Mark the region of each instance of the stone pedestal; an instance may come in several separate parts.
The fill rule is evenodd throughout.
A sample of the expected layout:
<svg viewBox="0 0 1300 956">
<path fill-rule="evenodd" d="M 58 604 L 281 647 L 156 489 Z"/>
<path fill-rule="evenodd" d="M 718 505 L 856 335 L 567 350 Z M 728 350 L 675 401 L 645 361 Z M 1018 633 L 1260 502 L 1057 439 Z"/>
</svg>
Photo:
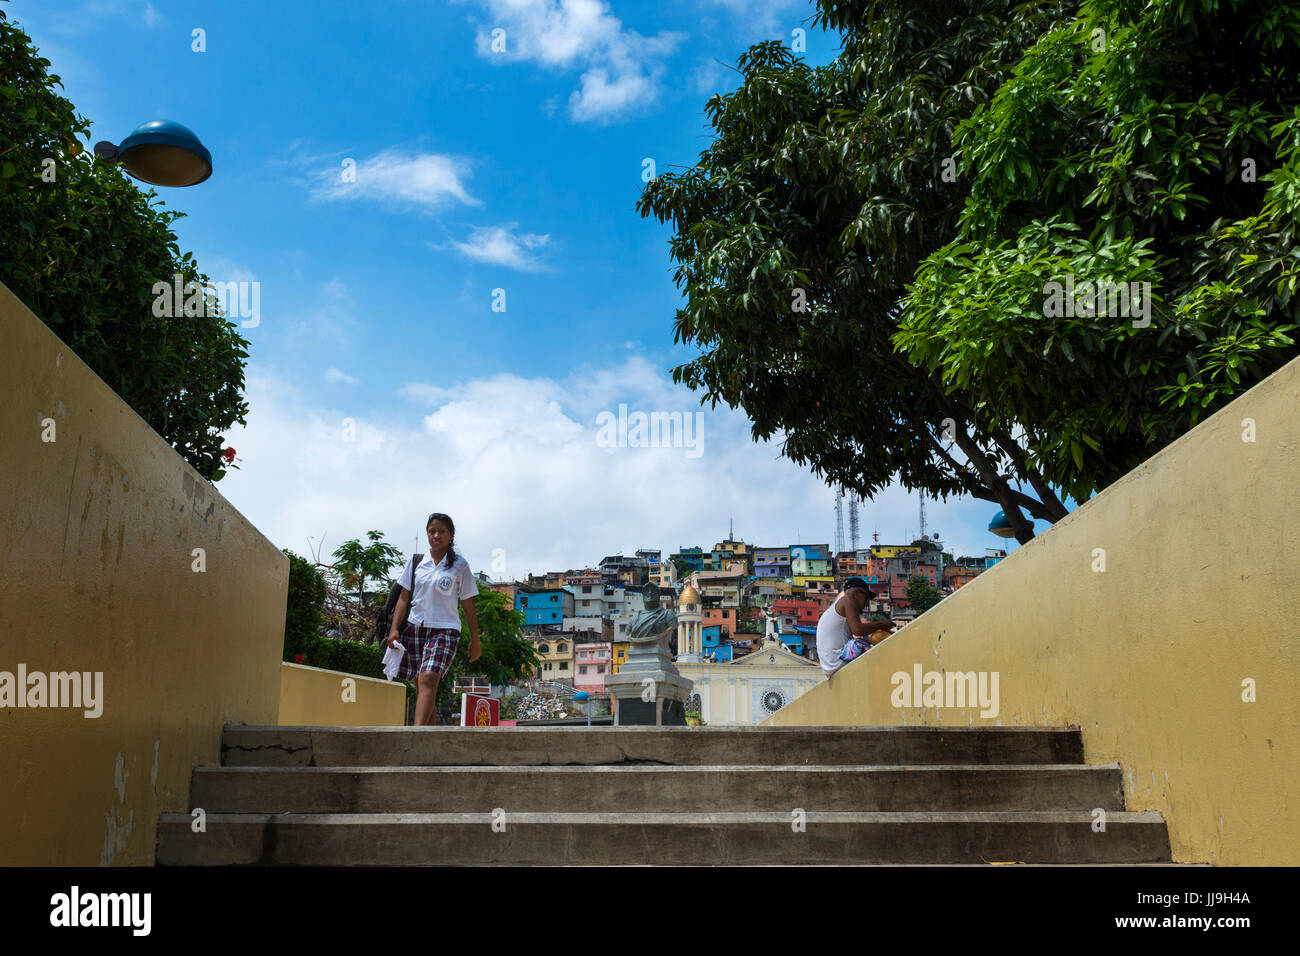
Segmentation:
<svg viewBox="0 0 1300 956">
<path fill-rule="evenodd" d="M 668 653 L 665 639 L 632 643 L 628 657 L 618 673 L 607 677 L 605 685 L 610 695 L 615 726 L 685 726 L 685 703 L 694 683 L 680 674 Z"/>
</svg>

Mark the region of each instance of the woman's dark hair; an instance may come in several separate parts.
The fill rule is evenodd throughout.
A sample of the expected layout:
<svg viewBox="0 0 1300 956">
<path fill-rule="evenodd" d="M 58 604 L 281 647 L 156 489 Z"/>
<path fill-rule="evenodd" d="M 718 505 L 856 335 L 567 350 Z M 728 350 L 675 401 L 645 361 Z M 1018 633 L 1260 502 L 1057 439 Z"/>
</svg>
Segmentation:
<svg viewBox="0 0 1300 956">
<path fill-rule="evenodd" d="M 448 545 L 448 550 L 446 556 L 447 567 L 453 566 L 458 558 L 454 549 L 455 525 L 451 518 L 447 515 L 443 513 L 432 513 L 426 521 L 426 533 L 430 523 L 437 520 L 445 524 L 451 532 L 452 538 Z"/>
</svg>

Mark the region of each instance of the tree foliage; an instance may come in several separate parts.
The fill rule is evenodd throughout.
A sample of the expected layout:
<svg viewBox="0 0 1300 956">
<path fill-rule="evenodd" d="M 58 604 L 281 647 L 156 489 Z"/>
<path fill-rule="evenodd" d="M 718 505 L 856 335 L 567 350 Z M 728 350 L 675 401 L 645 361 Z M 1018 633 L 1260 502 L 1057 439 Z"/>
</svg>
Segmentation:
<svg viewBox="0 0 1300 956">
<path fill-rule="evenodd" d="M 1111 482 L 1295 355 L 1297 251 L 1293 237 L 1300 180 L 1300 13 L 1293 4 L 1172 0 L 1143 3 L 1095 0 L 1044 34 L 1027 52 L 1012 76 L 954 132 L 958 175 L 970 183 L 957 237 L 920 264 L 894 340 L 909 356 L 980 405 L 1001 428 L 1021 430 L 1031 464 L 1070 496 L 1083 499 Z M 1044 317 L 1044 288 L 1067 277 L 1090 283 L 1103 280 L 1151 290 L 1149 314 L 1116 316 L 1113 302 L 1083 303 L 1083 315 Z"/>
<path fill-rule="evenodd" d="M 895 480 L 943 498 L 962 493 L 997 502 L 1019 519 L 1017 504 L 1050 521 L 1067 513 L 1052 491 L 1023 468 L 1023 449 L 942 385 L 937 377 L 897 353 L 892 342 L 902 298 L 920 260 L 956 237 L 963 187 L 938 181 L 944 160 L 952 156 L 951 131 L 995 92 L 1029 45 L 1071 6 L 1066 3 L 1013 3 L 1008 0 L 890 0 L 870 3 L 821 4 L 818 23 L 844 31 L 842 55 L 826 67 L 812 69 L 775 41 L 752 46 L 739 60 L 742 86 L 705 106 L 716 137 L 693 168 L 648 182 L 637 208 L 675 226 L 670 250 L 687 300 L 675 321 L 676 340 L 700 345 L 701 357 L 674 370 L 674 379 L 705 392 L 703 400 L 744 407 L 756 439 L 784 435 L 784 454 L 829 481 L 868 498 Z M 1014 485 L 1033 485 L 1036 495 L 1023 494 Z"/>
<path fill-rule="evenodd" d="M 637 208 L 674 227 L 670 250 L 686 300 L 675 319 L 676 340 L 700 346 L 700 357 L 674 370 L 674 379 L 702 391 L 702 401 L 745 408 L 756 438 L 784 437 L 784 454 L 830 482 L 868 497 L 894 480 L 940 497 L 961 493 L 1000 504 L 1020 541 L 1033 537 L 1029 517 L 1055 521 L 1066 514 L 1062 492 L 1083 501 L 1295 353 L 1288 334 L 1294 278 L 1291 235 L 1295 196 L 1295 18 L 1284 4 L 1178 0 L 1015 3 L 1010 0 L 822 0 L 816 22 L 844 33 L 841 55 L 826 67 L 812 69 L 776 42 L 754 45 L 739 60 L 742 85 L 706 104 L 715 138 L 694 167 L 647 183 Z M 1160 314 L 1146 330 L 1124 322 L 1050 321 L 1044 316 L 1044 279 L 1065 274 L 1153 282 Z M 1239 183 L 1240 158 L 1256 156 L 1266 188 Z M 1105 52 L 1092 49 L 1095 25 L 1105 26 Z"/>
<path fill-rule="evenodd" d="M 372 530 L 367 532 L 369 544 L 363 546 L 358 539 L 350 539 L 342 543 L 333 553 L 335 561 L 331 568 L 339 577 L 345 587 L 356 588 L 359 603 L 364 604 L 364 586 L 367 579 L 388 579 L 389 572 L 394 565 L 401 562 L 403 555 L 400 549 L 386 542 L 381 531 Z"/>
<path fill-rule="evenodd" d="M 914 575 L 908 578 L 906 593 L 909 603 L 918 615 L 925 612 L 938 603 L 943 597 L 942 593 L 931 585 L 923 575 Z"/>
<path fill-rule="evenodd" d="M 56 89 L 62 82 L 49 72 L 50 61 L 38 55 L 28 36 L 0 11 L 0 280 L 204 477 L 217 481 L 225 472 L 223 433 L 244 420 L 248 408 L 242 398 L 247 341 L 213 307 L 203 316 L 154 317 L 152 288 L 158 281 L 207 282 L 190 253 L 180 253 L 171 224 L 183 214 L 163 208 L 152 189 L 142 193 L 119 169 L 90 157 L 88 123 Z"/>
</svg>

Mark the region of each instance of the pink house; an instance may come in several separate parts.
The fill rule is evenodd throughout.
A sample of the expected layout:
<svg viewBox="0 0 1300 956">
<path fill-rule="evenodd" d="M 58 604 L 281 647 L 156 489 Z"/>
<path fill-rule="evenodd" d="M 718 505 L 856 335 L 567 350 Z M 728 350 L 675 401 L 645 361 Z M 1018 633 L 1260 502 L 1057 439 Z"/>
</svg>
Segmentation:
<svg viewBox="0 0 1300 956">
<path fill-rule="evenodd" d="M 605 679 L 612 671 L 612 645 L 610 641 L 596 640 L 585 640 L 575 637 L 574 650 L 574 666 L 573 683 L 575 690 L 585 691 L 593 697 L 606 696 Z"/>
</svg>

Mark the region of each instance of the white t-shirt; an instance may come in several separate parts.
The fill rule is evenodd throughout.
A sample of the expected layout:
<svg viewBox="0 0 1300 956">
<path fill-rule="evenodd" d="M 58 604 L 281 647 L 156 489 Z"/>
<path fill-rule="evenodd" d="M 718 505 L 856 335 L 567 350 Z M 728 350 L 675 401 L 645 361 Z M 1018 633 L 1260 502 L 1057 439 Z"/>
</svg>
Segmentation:
<svg viewBox="0 0 1300 956">
<path fill-rule="evenodd" d="M 852 635 L 846 618 L 835 610 L 835 606 L 838 602 L 838 597 L 823 613 L 819 620 L 816 637 L 816 641 L 819 663 L 828 676 L 843 666 L 845 662 L 839 659 L 839 654 Z"/>
<path fill-rule="evenodd" d="M 449 567 L 445 557 L 436 567 L 430 550 L 424 554 L 415 573 L 414 588 L 410 579 L 412 566 L 409 560 L 397 582 L 414 594 L 408 618 L 409 623 L 436 628 L 445 628 L 459 630 L 461 626 L 458 607 L 461 600 L 478 596 L 477 583 L 465 558 L 457 553 L 455 564 Z"/>
</svg>

